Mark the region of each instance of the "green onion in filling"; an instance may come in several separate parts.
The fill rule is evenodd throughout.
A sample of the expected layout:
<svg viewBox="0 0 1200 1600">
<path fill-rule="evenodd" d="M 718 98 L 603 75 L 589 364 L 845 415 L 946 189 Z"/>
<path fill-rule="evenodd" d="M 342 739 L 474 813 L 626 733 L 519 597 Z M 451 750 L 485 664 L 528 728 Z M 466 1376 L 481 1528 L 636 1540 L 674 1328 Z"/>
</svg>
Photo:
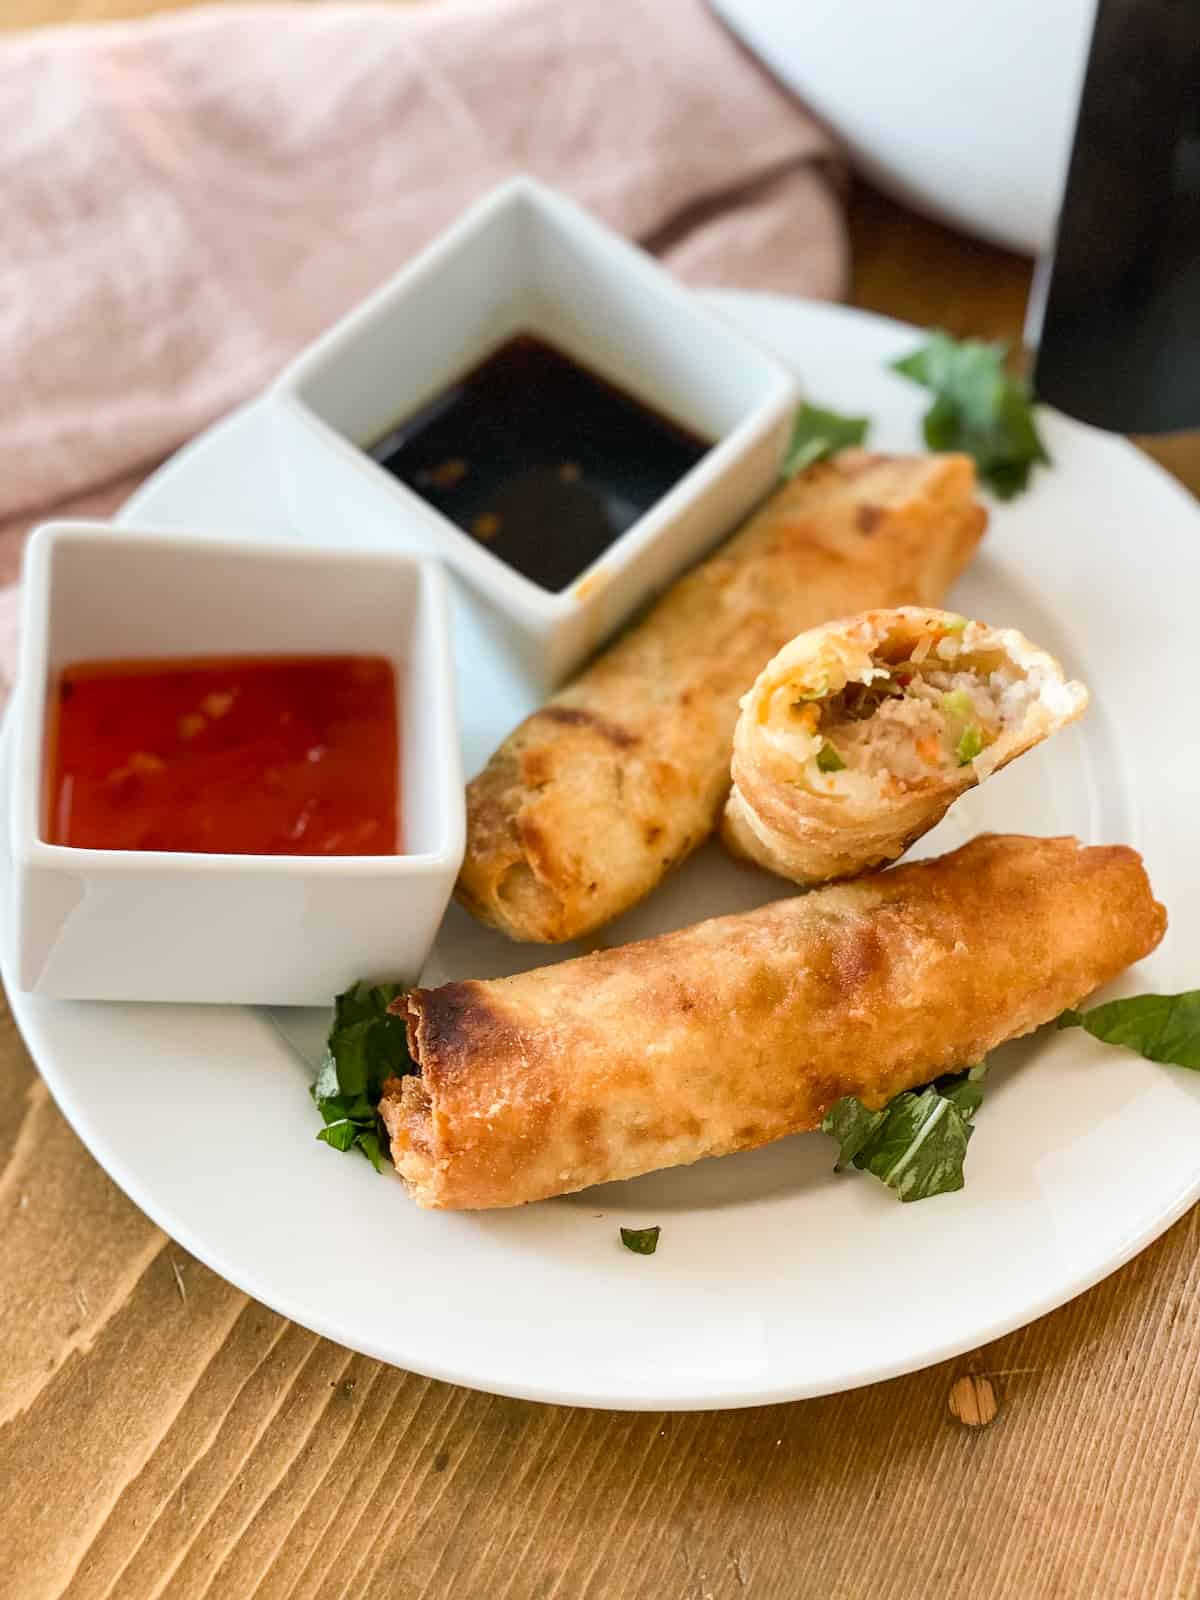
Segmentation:
<svg viewBox="0 0 1200 1600">
<path fill-rule="evenodd" d="M 981 729 L 977 724 L 970 724 L 964 731 L 956 747 L 956 754 L 960 766 L 967 764 L 980 754 L 983 748 L 983 741 Z"/>
<path fill-rule="evenodd" d="M 941 703 L 944 711 L 950 714 L 970 719 L 974 712 L 974 707 L 972 699 L 968 691 L 964 688 L 959 688 L 942 694 Z"/>
</svg>

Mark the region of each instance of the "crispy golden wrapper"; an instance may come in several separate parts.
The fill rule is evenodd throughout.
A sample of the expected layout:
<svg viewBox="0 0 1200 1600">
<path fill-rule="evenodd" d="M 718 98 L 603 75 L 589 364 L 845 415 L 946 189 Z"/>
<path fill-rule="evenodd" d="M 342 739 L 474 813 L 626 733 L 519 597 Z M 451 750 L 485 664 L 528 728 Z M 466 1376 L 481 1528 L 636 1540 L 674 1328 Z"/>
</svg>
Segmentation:
<svg viewBox="0 0 1200 1600">
<path fill-rule="evenodd" d="M 986 525 L 986 513 L 974 497 L 974 464 L 962 455 L 891 457 L 853 450 L 817 465 L 776 491 L 757 514 L 711 557 L 671 587 L 651 612 L 511 734 L 468 788 L 467 851 L 456 894 L 475 915 L 521 941 L 559 942 L 589 933 L 637 902 L 714 830 L 728 789 L 730 752 L 740 697 L 769 658 L 800 629 L 865 607 L 938 602 L 970 558 Z"/>
<path fill-rule="evenodd" d="M 894 860 L 939 821 L 958 796 L 1083 714 L 1089 699 L 1083 684 L 1066 680 L 1059 662 L 1012 628 L 997 628 L 944 611 L 906 607 L 868 612 L 809 630 L 783 647 L 743 698 L 734 740 L 731 789 L 722 824 L 722 839 L 732 851 L 806 886 L 858 874 Z"/>
<path fill-rule="evenodd" d="M 455 983 L 407 995 L 410 1047 L 420 1075 L 388 1079 L 380 1106 L 395 1164 L 420 1205 L 437 1208 L 501 1208 L 754 1146 L 819 1125 L 827 1108 L 847 1094 L 877 1108 L 901 1091 L 983 1058 L 991 1049 L 1048 1021 L 1156 947 L 1166 926 L 1137 853 L 1121 846 L 1083 848 L 1075 839 L 987 835 L 947 855 L 506 979 Z"/>
</svg>

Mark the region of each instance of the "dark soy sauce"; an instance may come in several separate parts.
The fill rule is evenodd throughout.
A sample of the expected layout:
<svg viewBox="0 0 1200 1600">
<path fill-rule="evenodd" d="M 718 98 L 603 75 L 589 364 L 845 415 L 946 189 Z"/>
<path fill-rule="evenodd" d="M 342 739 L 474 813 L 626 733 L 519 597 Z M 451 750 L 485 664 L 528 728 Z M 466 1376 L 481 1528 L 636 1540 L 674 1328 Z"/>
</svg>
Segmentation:
<svg viewBox="0 0 1200 1600">
<path fill-rule="evenodd" d="M 551 591 L 564 589 L 706 454 L 709 443 L 602 378 L 537 336 L 519 333 L 414 415 L 368 447 L 372 458 L 519 573 Z"/>
</svg>

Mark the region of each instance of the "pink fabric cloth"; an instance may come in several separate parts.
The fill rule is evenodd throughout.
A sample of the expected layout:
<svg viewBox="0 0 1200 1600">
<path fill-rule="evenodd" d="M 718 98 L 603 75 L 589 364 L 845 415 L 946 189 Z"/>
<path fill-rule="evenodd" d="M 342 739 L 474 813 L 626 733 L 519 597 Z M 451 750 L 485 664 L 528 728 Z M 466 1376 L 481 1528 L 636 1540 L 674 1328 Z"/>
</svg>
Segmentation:
<svg viewBox="0 0 1200 1600">
<path fill-rule="evenodd" d="M 15 578 L 24 531 L 49 514 L 108 515 L 151 467 L 200 428 L 263 385 L 311 337 L 389 275 L 479 194 L 517 169 L 537 173 L 661 256 L 683 279 L 833 296 L 842 289 L 847 262 L 833 151 L 826 132 L 750 60 L 697 0 L 439 0 L 436 4 L 243 7 L 199 10 L 138 23 L 41 31 L 0 41 L 0 583 Z M 13 636 L 12 592 L 0 596 L 0 665 Z"/>
</svg>

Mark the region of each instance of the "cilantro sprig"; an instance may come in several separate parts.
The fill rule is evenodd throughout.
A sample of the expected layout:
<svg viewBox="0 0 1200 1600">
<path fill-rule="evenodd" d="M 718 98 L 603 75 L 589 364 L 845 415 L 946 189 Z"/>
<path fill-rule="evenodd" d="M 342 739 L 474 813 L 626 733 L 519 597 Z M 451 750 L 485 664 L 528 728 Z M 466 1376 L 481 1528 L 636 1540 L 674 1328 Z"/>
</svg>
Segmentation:
<svg viewBox="0 0 1200 1600">
<path fill-rule="evenodd" d="M 973 1132 L 973 1119 L 981 1103 L 986 1064 L 980 1063 L 961 1075 L 946 1075 L 921 1090 L 904 1091 L 878 1110 L 870 1111 L 855 1097 L 847 1096 L 837 1101 L 826 1114 L 821 1128 L 838 1142 L 837 1172 L 852 1167 L 869 1173 L 894 1191 L 902 1202 L 911 1202 L 963 1189 L 965 1153 Z"/>
<path fill-rule="evenodd" d="M 785 480 L 796 476 L 810 466 L 843 448 L 863 444 L 871 424 L 869 418 L 847 416 L 805 403 L 796 412 L 791 440 L 781 470 L 781 475 Z"/>
<path fill-rule="evenodd" d="M 1007 346 L 970 339 L 959 341 L 942 331 L 933 331 L 925 345 L 892 364 L 893 370 L 931 390 L 933 401 L 923 420 L 925 444 L 934 451 L 960 450 L 974 457 L 981 478 L 1000 499 L 1009 499 L 1026 490 L 1033 466 L 1051 459 L 1037 430 L 1032 399 L 1025 384 L 1004 369 Z"/>
<path fill-rule="evenodd" d="M 315 1137 L 343 1152 L 357 1149 L 380 1171 L 387 1140 L 376 1109 L 385 1079 L 416 1071 L 408 1051 L 406 1022 L 402 1016 L 389 1014 L 390 1003 L 405 992 L 402 985 L 359 982 L 335 999 L 335 1012 L 320 1070 L 310 1091 L 325 1124 Z"/>
<path fill-rule="evenodd" d="M 1086 1012 L 1067 1010 L 1058 1018 L 1057 1028 L 1081 1027 L 1098 1040 L 1133 1050 L 1150 1060 L 1200 1071 L 1200 989 L 1173 995 L 1149 994 L 1113 1000 L 1094 1007 Z"/>
</svg>

